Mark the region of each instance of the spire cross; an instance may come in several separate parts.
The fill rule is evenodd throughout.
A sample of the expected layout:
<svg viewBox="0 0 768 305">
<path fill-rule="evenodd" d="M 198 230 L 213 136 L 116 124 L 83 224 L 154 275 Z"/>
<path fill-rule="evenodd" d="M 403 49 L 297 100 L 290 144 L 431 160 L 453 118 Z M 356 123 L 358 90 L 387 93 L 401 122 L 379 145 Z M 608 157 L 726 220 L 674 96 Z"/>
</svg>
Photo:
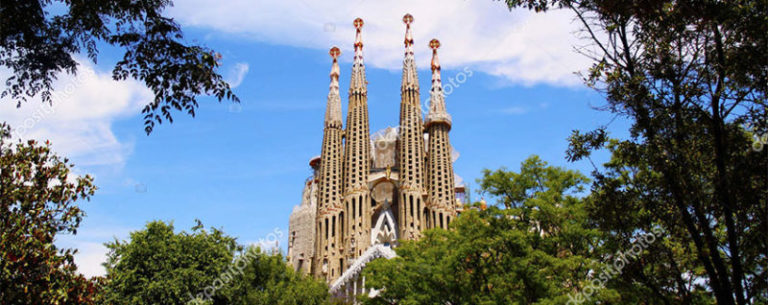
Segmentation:
<svg viewBox="0 0 768 305">
<path fill-rule="evenodd" d="M 413 39 L 411 34 L 410 25 L 413 21 L 414 19 L 412 15 L 411 14 L 407 14 L 403 16 L 403 21 L 406 25 L 406 29 L 405 46 L 408 47 L 413 45 Z"/>
<path fill-rule="evenodd" d="M 329 53 L 331 57 L 332 57 L 334 62 L 336 62 L 341 53 L 340 49 L 336 46 L 334 46 L 330 49 Z"/>
<path fill-rule="evenodd" d="M 331 73 L 330 75 L 333 80 L 338 80 L 340 73 L 337 60 L 341 53 L 340 49 L 336 46 L 334 46 L 329 50 L 329 54 L 333 59 L 333 63 Z"/>
<path fill-rule="evenodd" d="M 439 61 L 437 55 L 437 50 L 440 46 L 441 45 L 438 39 L 433 39 L 429 42 L 429 46 L 433 51 L 433 56 L 432 60 L 431 65 L 432 70 L 439 70 L 440 66 Z"/>
<path fill-rule="evenodd" d="M 410 26 L 410 23 L 414 22 L 412 21 L 414 20 L 412 15 L 408 13 L 409 14 L 404 15 L 403 20 L 404 23 L 408 26 Z"/>
</svg>

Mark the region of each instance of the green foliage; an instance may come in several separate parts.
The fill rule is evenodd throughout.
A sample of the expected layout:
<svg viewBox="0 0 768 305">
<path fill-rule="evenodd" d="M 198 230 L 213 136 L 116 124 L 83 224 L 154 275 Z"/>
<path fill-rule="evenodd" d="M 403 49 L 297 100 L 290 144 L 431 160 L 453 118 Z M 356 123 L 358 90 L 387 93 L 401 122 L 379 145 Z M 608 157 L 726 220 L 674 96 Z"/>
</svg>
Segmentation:
<svg viewBox="0 0 768 305">
<path fill-rule="evenodd" d="M 184 111 L 193 116 L 198 106 L 196 96 L 203 94 L 214 96 L 220 101 L 226 98 L 235 102 L 239 101 L 228 85 L 216 71 L 220 55 L 202 46 L 186 44 L 180 26 L 172 19 L 163 15 L 163 11 L 173 3 L 169 0 L 127 1 L 93 0 L 85 1 L 19 0 L 5 0 L 0 7 L 0 65 L 12 71 L 13 75 L 6 80 L 6 89 L 1 92 L 0 97 L 9 96 L 16 100 L 19 107 L 27 98 L 40 94 L 43 102 L 52 102 L 52 83 L 62 71 L 73 75 L 77 70 L 77 64 L 73 56 L 83 51 L 95 62 L 98 54 L 97 43 L 104 43 L 126 50 L 122 59 L 116 63 L 112 73 L 115 80 L 124 80 L 129 77 L 141 81 L 155 93 L 155 99 L 143 107 L 146 133 L 150 133 L 157 122 L 161 124 L 163 119 L 172 122 L 171 110 Z"/>
<path fill-rule="evenodd" d="M 609 139 L 604 128 L 585 133 L 574 131 L 567 157 L 572 160 L 587 159 L 592 151 L 606 146 L 613 155 L 604 172 L 596 172 L 589 215 L 610 237 L 605 246 L 615 249 L 626 246 L 632 236 L 658 227 L 663 229 L 665 242 L 652 244 L 653 256 L 628 268 L 623 276 L 624 287 L 644 288 L 643 299 L 652 304 L 684 304 L 711 303 L 713 296 L 719 305 L 768 303 L 768 156 L 768 150 L 753 149 L 753 142 L 742 126 L 749 125 L 757 135 L 765 134 L 768 127 L 768 108 L 765 103 L 768 83 L 768 7 L 766 0 L 639 1 L 507 0 L 509 7 L 524 7 L 541 11 L 556 7 L 569 9 L 576 14 L 589 45 L 581 50 L 595 62 L 585 78 L 586 84 L 605 94 L 607 103 L 604 108 L 632 122 L 629 139 Z"/>
<path fill-rule="evenodd" d="M 251 248 L 245 253 L 253 253 L 250 263 L 243 271 L 244 275 L 237 283 L 237 287 L 234 291 L 234 295 L 232 304 L 253 305 L 312 305 L 331 304 L 327 285 L 323 282 L 293 271 L 287 263 L 283 256 L 279 254 L 273 255 L 266 254 L 255 248 Z"/>
<path fill-rule="evenodd" d="M 236 252 L 240 248 L 233 238 L 216 229 L 209 232 L 199 226 L 190 233 L 184 232 L 174 233 L 174 226 L 157 220 L 147 224 L 145 229 L 130 233 L 130 241 L 115 241 L 106 245 L 109 250 L 108 259 L 105 265 L 107 273 L 107 283 L 104 290 L 104 304 L 186 304 L 216 280 L 230 265 Z M 228 296 L 226 287 L 211 296 L 211 304 L 226 304 Z"/>
<path fill-rule="evenodd" d="M 550 196 L 561 197 L 565 195 L 579 193 L 584 191 L 584 185 L 587 180 L 584 176 L 577 172 L 564 170 L 556 167 L 550 167 L 537 156 L 532 156 L 523 162 L 520 169 L 520 173 L 516 173 L 503 168 L 494 171 L 483 169 L 483 178 L 477 180 L 483 193 L 487 193 L 498 198 L 505 208 L 509 209 L 521 206 L 525 201 L 535 197 Z M 563 198 L 546 198 L 557 202 Z"/>
<path fill-rule="evenodd" d="M 569 300 L 569 294 L 578 293 L 589 278 L 589 271 L 598 268 L 599 264 L 590 258 L 599 256 L 596 250 L 601 240 L 601 233 L 588 223 L 583 200 L 572 194 L 580 192 L 588 179 L 579 173 L 551 166 L 534 156 L 523 162 L 519 174 L 505 170 L 485 171 L 484 179 L 479 182 L 484 191 L 492 192 L 499 197 L 499 202 L 511 208 L 501 209 L 495 206 L 480 211 L 476 206 L 463 212 L 451 225 L 451 230 L 429 230 L 421 240 L 402 242 L 396 250 L 399 256 L 390 260 L 377 260 L 368 265 L 365 272 L 367 286 L 383 290 L 378 297 L 366 300 L 368 304 L 561 304 Z M 600 290 L 592 299 L 606 301 L 615 298 L 613 289 Z"/>
<path fill-rule="evenodd" d="M 591 218 L 606 235 L 601 251 L 607 255 L 630 248 L 638 235 L 664 228 L 659 241 L 650 244 L 645 249 L 642 259 L 628 261 L 617 278 L 616 288 L 624 300 L 643 300 L 652 304 L 715 304 L 706 286 L 707 276 L 691 249 L 694 245 L 686 237 L 685 228 L 682 227 L 674 206 L 667 194 L 659 194 L 651 191 L 659 185 L 662 175 L 650 170 L 648 164 L 631 166 L 633 158 L 625 155 L 628 143 L 622 143 L 616 140 L 610 140 L 606 146 L 613 154 L 612 160 L 605 165 L 608 171 L 600 174 L 586 209 Z"/>
<path fill-rule="evenodd" d="M 10 128 L 5 124 L 0 124 L 0 304 L 92 304 L 96 297 L 99 282 L 89 280 L 78 274 L 73 259 L 74 250 L 58 248 L 52 243 L 58 233 L 75 233 L 85 213 L 74 203 L 78 200 L 88 200 L 96 189 L 90 176 L 76 177 L 71 173 L 72 164 L 53 153 L 49 142 L 42 145 L 32 140 L 15 144 L 10 141 Z"/>
<path fill-rule="evenodd" d="M 205 230 L 199 222 L 190 233 L 184 232 L 174 233 L 174 226 L 160 221 L 155 221 L 147 224 L 145 229 L 131 233 L 130 241 L 116 241 L 107 245 L 110 250 L 107 263 L 107 283 L 104 290 L 104 304 L 116 305 L 125 304 L 170 304 L 207 305 L 224 304 L 247 305 L 267 304 L 272 305 L 310 305 L 331 304 L 327 284 L 294 272 L 280 254 L 269 254 L 251 246 L 245 251 L 233 238 L 216 229 Z"/>
</svg>

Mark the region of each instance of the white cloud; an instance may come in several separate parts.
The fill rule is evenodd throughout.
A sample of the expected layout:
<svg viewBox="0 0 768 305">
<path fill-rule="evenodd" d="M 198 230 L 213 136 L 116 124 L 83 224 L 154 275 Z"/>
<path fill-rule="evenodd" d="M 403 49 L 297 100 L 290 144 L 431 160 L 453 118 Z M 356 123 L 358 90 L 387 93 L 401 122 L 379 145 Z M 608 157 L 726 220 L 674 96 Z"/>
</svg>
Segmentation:
<svg viewBox="0 0 768 305">
<path fill-rule="evenodd" d="M 335 44 L 342 47 L 344 60 L 350 61 L 352 57 L 351 49 L 354 38 L 354 29 L 351 24 L 355 17 L 362 17 L 366 23 L 363 34 L 367 64 L 380 68 L 399 69 L 402 61 L 404 25 L 401 20 L 404 13 L 411 13 L 415 18 L 413 29 L 419 66 L 425 68 L 429 66 L 430 52 L 427 45 L 431 38 L 441 39 L 441 64 L 448 68 L 472 66 L 480 71 L 505 78 L 513 82 L 527 84 L 543 83 L 570 86 L 582 83 L 572 72 L 587 68 L 589 60 L 573 52 L 573 46 L 579 44 L 574 32 L 576 26 L 570 12 L 554 10 L 544 14 L 537 14 L 521 9 L 510 12 L 502 1 L 409 1 L 405 0 L 387 1 L 309 1 L 231 0 L 217 1 L 215 5 L 203 0 L 186 0 L 178 2 L 171 12 L 183 25 L 211 28 L 227 33 L 241 35 L 265 42 L 324 50 Z"/>
<path fill-rule="evenodd" d="M 16 103 L 7 98 L 0 100 L 0 121 L 6 121 L 11 125 L 13 138 L 44 140 L 51 140 L 54 149 L 57 153 L 68 157 L 76 162 L 78 166 L 122 166 L 133 147 L 132 143 L 119 141 L 112 130 L 112 123 L 117 119 L 138 114 L 142 106 L 153 98 L 152 92 L 139 82 L 131 80 L 117 82 L 112 79 L 110 72 L 98 72 L 92 63 L 86 60 L 79 60 L 78 75 L 74 76 L 62 74 L 55 84 L 52 104 L 42 103 L 39 96 L 22 104 L 21 108 L 16 108 Z M 0 72 L 0 78 L 7 79 L 8 70 Z"/>
<path fill-rule="evenodd" d="M 80 273 L 88 277 L 105 275 L 106 271 L 102 264 L 106 262 L 108 250 L 104 245 L 104 242 L 110 242 L 116 239 L 121 240 L 126 240 L 133 229 L 111 225 L 101 226 L 92 226 L 86 222 L 79 229 L 77 235 L 65 234 L 59 234 L 56 238 L 55 243 L 59 248 L 73 249 L 77 249 L 78 252 L 74 255 L 74 259 Z"/>
<path fill-rule="evenodd" d="M 236 88 L 241 84 L 249 70 L 249 64 L 242 62 L 240 62 L 235 64 L 232 68 L 230 68 L 229 74 L 226 81 L 229 83 L 232 88 Z"/>
<path fill-rule="evenodd" d="M 106 262 L 106 254 L 108 253 L 108 249 L 101 243 L 93 242 L 81 242 L 77 244 L 78 253 L 74 257 L 78 272 L 87 277 L 99 276 L 103 276 L 106 274 L 106 270 L 102 264 Z"/>
<path fill-rule="evenodd" d="M 90 167 L 86 170 L 90 173 L 94 166 L 106 166 L 110 168 L 121 168 L 134 147 L 132 142 L 118 140 L 112 129 L 113 121 L 138 114 L 143 106 L 153 98 L 152 92 L 139 82 L 131 80 L 117 82 L 112 79 L 111 73 L 98 71 L 92 63 L 86 60 L 78 60 L 79 64 L 77 76 L 62 74 L 54 85 L 52 104 L 43 103 L 38 96 L 22 104 L 21 108 L 16 108 L 16 102 L 7 98 L 0 100 L 0 121 L 8 122 L 11 126 L 14 139 L 35 139 L 39 141 L 50 140 L 57 154 L 68 157 L 77 165 L 69 179 L 83 174 L 83 167 Z M 101 265 L 105 260 L 106 248 L 102 245 L 102 241 L 109 240 L 114 236 L 127 236 L 127 229 L 110 227 L 90 229 L 81 226 L 78 236 L 64 235 L 57 237 L 56 244 L 61 247 L 78 249 L 75 259 L 79 271 L 87 276 L 103 275 L 105 271 Z M 0 79 L 6 80 L 9 75 L 8 70 L 0 70 Z"/>
</svg>

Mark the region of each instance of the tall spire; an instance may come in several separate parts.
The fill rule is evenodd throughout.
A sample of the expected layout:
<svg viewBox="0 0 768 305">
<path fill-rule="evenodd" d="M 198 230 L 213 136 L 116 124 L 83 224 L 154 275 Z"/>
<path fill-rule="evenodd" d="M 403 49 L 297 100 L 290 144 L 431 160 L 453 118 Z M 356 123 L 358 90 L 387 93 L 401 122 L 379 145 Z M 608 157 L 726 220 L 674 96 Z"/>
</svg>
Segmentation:
<svg viewBox="0 0 768 305">
<path fill-rule="evenodd" d="M 410 26 L 414 19 L 412 15 L 407 14 L 403 17 L 403 21 L 406 25 L 406 31 L 404 40 L 405 48 L 405 57 L 403 63 L 402 90 L 411 89 L 418 91 L 418 80 L 416 67 L 415 63 L 413 46 L 414 42 Z"/>
<path fill-rule="evenodd" d="M 432 39 L 429 44 L 429 46 L 433 51 L 433 55 L 431 63 L 432 77 L 432 83 L 430 93 L 430 103 L 429 112 L 426 119 L 427 125 L 437 122 L 444 122 L 451 126 L 451 116 L 446 112 L 445 99 L 441 81 L 441 68 L 437 54 L 437 50 L 441 45 L 438 39 Z"/>
<path fill-rule="evenodd" d="M 338 63 L 338 58 L 341 53 L 338 47 L 335 46 L 330 49 L 329 53 L 333 60 L 330 76 L 331 81 L 330 82 L 325 121 L 326 127 L 342 127 L 341 101 L 339 91 L 339 81 L 340 69 Z"/>
<path fill-rule="evenodd" d="M 353 23 L 353 24 L 356 29 L 356 36 L 354 44 L 354 57 L 351 80 L 350 87 L 350 94 L 367 94 L 367 83 L 365 75 L 365 68 L 363 58 L 363 46 L 361 30 L 364 24 L 363 20 L 360 18 L 356 18 Z"/>
<path fill-rule="evenodd" d="M 349 103 L 345 133 L 346 137 L 343 170 L 343 187 L 339 190 L 343 192 L 343 205 L 347 231 L 344 236 L 344 251 L 340 258 L 340 265 L 345 266 L 350 263 L 370 246 L 370 240 L 371 216 L 372 218 L 370 191 L 368 187 L 368 179 L 370 172 L 371 147 L 367 101 L 367 84 L 365 76 L 365 68 L 363 60 L 363 45 L 361 31 L 364 23 L 362 19 L 358 18 L 353 23 L 356 29 L 356 36 L 354 46 L 355 52 L 349 94 Z"/>
<path fill-rule="evenodd" d="M 451 116 L 446 112 L 445 97 L 441 83 L 440 66 L 436 50 L 440 47 L 440 42 L 436 39 L 432 39 L 428 45 L 434 51 L 431 65 L 432 73 L 432 84 L 430 92 L 430 106 L 426 121 L 425 128 L 428 135 L 428 150 L 426 170 L 427 191 L 428 195 L 427 204 L 431 214 L 428 221 L 428 228 L 448 228 L 451 221 L 456 214 L 455 184 L 452 163 L 451 148 L 449 136 L 449 131 L 451 127 Z"/>
<path fill-rule="evenodd" d="M 321 152 L 319 173 L 317 177 L 318 182 L 315 242 L 315 254 L 311 268 L 316 277 L 324 278 L 328 281 L 335 279 L 342 271 L 342 264 L 338 260 L 343 249 L 344 226 L 340 224 L 344 222 L 340 190 L 342 186 L 342 180 L 339 174 L 343 165 L 343 152 L 341 110 L 339 91 L 339 74 L 338 57 L 341 53 L 337 47 L 332 47 L 329 52 L 333 60 L 330 76 L 330 82 Z"/>
<path fill-rule="evenodd" d="M 420 103 L 419 89 L 413 50 L 413 39 L 410 26 L 414 18 L 408 13 L 402 18 L 406 25 L 405 44 L 405 57 L 403 63 L 400 112 L 400 125 L 398 147 L 398 160 L 400 171 L 400 178 L 398 207 L 399 237 L 410 240 L 418 238 L 422 230 L 426 228 L 426 217 L 424 201 L 425 190 L 424 185 L 424 133 Z"/>
</svg>

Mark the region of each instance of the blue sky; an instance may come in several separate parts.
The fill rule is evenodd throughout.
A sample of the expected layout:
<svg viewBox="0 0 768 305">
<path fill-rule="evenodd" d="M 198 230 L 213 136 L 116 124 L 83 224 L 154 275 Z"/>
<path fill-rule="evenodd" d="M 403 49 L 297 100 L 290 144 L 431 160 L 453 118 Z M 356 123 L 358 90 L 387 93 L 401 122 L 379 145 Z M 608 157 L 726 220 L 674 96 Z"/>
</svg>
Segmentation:
<svg viewBox="0 0 768 305">
<path fill-rule="evenodd" d="M 64 77 L 56 86 L 64 96 L 49 114 L 34 102 L 16 110 L 7 100 L 0 104 L 0 119 L 22 127 L 17 134 L 24 138 L 50 138 L 58 152 L 72 158 L 78 174 L 93 174 L 99 189 L 90 202 L 81 203 L 87 215 L 77 235 L 60 237 L 58 244 L 81 249 L 76 259 L 85 275 L 100 274 L 105 250 L 101 244 L 116 238 L 123 239 L 152 219 L 173 221 L 178 229 L 189 229 L 197 218 L 238 238 L 241 243 L 255 243 L 277 228 L 287 233 L 289 213 L 300 200 L 304 180 L 310 175 L 309 158 L 319 154 L 330 64 L 327 48 L 335 44 L 342 48 L 341 69 L 342 103 L 346 102 L 354 36 L 351 22 L 357 15 L 367 20 L 363 33 L 369 85 L 369 112 L 372 131 L 397 125 L 404 27 L 400 19 L 405 12 L 411 12 L 417 21 L 413 24 L 422 100 L 428 99 L 430 81 L 428 40 L 435 37 L 444 42 L 440 51 L 444 82 L 457 84 L 445 99 L 453 120 L 451 142 L 460 155 L 453 168 L 473 188 L 482 168 L 515 167 L 533 153 L 550 163 L 590 173 L 592 166 L 587 162 L 568 163 L 564 159 L 568 136 L 573 129 L 589 130 L 612 122 L 613 115 L 591 109 L 602 104 L 601 96 L 584 86 L 572 72 L 586 68 L 588 61 L 572 50 L 578 43 L 576 28 L 565 11 L 543 16 L 520 11 L 509 12 L 501 3 L 452 2 L 436 7 L 434 2 L 411 4 L 396 1 L 386 7 L 367 1 L 345 5 L 335 3 L 311 4 L 300 1 L 285 5 L 269 2 L 228 0 L 213 8 L 197 0 L 187 0 L 168 11 L 183 25 L 188 40 L 208 45 L 223 55 L 221 71 L 233 84 L 242 104 L 217 103 L 213 98 L 202 97 L 196 119 L 177 112 L 174 124 L 161 124 L 149 137 L 144 134 L 140 107 L 153 97 L 140 83 L 131 81 L 118 83 L 109 80 L 111 67 L 121 54 L 115 49 L 103 48 L 97 64 L 81 61 L 82 78 Z M 610 124 L 614 136 L 624 136 L 627 124 L 619 119 Z M 596 157 L 596 164 L 606 160 L 604 153 Z"/>
</svg>

